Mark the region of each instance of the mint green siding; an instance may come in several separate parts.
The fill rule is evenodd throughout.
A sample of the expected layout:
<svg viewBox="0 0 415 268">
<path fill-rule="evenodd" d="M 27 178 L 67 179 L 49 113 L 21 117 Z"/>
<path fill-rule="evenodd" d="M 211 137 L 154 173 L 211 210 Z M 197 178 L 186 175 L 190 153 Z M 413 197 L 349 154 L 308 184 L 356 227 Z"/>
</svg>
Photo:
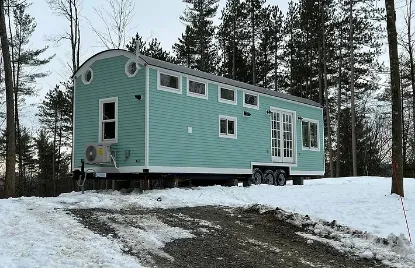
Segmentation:
<svg viewBox="0 0 415 268">
<path fill-rule="evenodd" d="M 125 65 L 129 59 L 124 56 L 111 57 L 113 58 L 102 59 L 95 62 L 90 66 L 93 72 L 93 79 L 90 84 L 84 85 L 82 81 L 81 74 L 76 78 L 75 97 L 75 113 L 74 118 L 75 122 L 74 149 L 74 168 L 78 167 L 84 157 L 84 149 L 86 144 L 94 143 L 98 143 L 99 127 L 99 100 L 105 98 L 118 97 L 118 143 L 113 145 L 111 149 L 116 151 L 116 161 L 119 166 L 143 166 L 145 154 L 145 76 L 145 68 L 141 66 L 142 67 L 134 77 L 128 77 L 125 72 Z M 125 150 L 130 150 L 130 156 L 126 161 L 125 156 Z M 140 94 L 144 97 L 139 102 L 134 96 Z"/>
<path fill-rule="evenodd" d="M 186 77 L 182 75 L 182 93 L 180 94 L 159 90 L 157 81 L 158 77 L 156 69 L 150 68 L 149 81 L 149 166 L 190 167 L 225 168 L 251 169 L 251 162 L 271 163 L 271 140 L 270 117 L 266 112 L 271 106 L 288 110 L 296 111 L 297 115 L 306 118 L 318 120 L 320 129 L 320 151 L 302 151 L 301 121 L 296 120 L 296 133 L 297 159 L 298 167 L 292 167 L 292 170 L 311 171 L 324 171 L 323 125 L 321 109 L 282 100 L 262 95 L 259 96 L 259 110 L 243 107 L 243 92 L 237 88 L 237 105 L 226 104 L 218 101 L 218 85 L 214 83 L 208 83 L 208 100 L 187 96 L 187 82 Z M 219 137 L 219 115 L 237 117 L 237 139 Z M 244 110 L 251 113 L 250 117 L 243 116 Z M 188 127 L 192 127 L 192 133 L 188 133 Z"/>
</svg>

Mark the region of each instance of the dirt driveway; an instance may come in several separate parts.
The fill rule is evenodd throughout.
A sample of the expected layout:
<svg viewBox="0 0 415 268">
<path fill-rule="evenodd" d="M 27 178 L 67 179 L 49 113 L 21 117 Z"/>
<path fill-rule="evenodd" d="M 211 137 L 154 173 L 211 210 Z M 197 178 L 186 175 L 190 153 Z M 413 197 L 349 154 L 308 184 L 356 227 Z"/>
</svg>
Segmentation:
<svg viewBox="0 0 415 268">
<path fill-rule="evenodd" d="M 160 209 L 155 210 L 133 209 L 117 211 L 93 209 L 69 211 L 82 223 L 87 227 L 103 236 L 110 236 L 123 246 L 123 251 L 128 254 L 136 256 L 139 262 L 148 267 L 236 267 L 294 267 L 298 268 L 309 267 L 357 267 L 361 268 L 370 267 L 387 267 L 373 260 L 360 259 L 340 253 L 331 247 L 316 241 L 312 242 L 296 233 L 304 231 L 298 227 L 284 221 L 277 219 L 272 211 L 261 213 L 256 209 L 233 209 L 221 207 L 196 207 L 194 208 Z"/>
</svg>

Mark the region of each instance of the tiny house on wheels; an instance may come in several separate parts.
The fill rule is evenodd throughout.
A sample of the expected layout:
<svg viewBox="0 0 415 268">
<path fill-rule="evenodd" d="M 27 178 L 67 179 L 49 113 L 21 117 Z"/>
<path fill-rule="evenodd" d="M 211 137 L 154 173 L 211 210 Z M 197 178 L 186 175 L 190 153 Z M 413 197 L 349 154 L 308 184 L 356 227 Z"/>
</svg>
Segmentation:
<svg viewBox="0 0 415 268">
<path fill-rule="evenodd" d="M 87 60 L 74 74 L 73 153 L 73 171 L 76 179 L 80 176 L 91 178 L 124 179 L 165 177 L 169 176 L 214 179 L 219 177 L 245 179 L 255 184 L 264 183 L 284 185 L 287 177 L 304 177 L 323 176 L 325 168 L 324 153 L 323 109 L 317 102 L 255 86 L 122 50 L 117 49 L 100 52 Z"/>
</svg>

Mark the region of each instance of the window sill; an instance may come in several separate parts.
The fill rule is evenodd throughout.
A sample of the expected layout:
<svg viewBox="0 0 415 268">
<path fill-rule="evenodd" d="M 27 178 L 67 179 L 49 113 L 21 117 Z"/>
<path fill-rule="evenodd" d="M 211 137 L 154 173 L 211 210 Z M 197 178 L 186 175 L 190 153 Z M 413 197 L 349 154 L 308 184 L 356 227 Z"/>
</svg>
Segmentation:
<svg viewBox="0 0 415 268">
<path fill-rule="evenodd" d="M 244 102 L 243 106 L 244 108 L 248 108 L 252 109 L 259 110 L 259 106 L 257 106 L 246 104 Z"/>
<path fill-rule="evenodd" d="M 173 88 L 167 87 L 166 87 L 159 85 L 158 90 L 163 91 L 165 91 L 178 94 L 182 94 L 181 90 Z"/>
<path fill-rule="evenodd" d="M 312 148 L 302 147 L 302 150 L 305 151 L 320 151 L 320 148 Z"/>
<path fill-rule="evenodd" d="M 118 139 L 117 138 L 115 139 L 108 140 L 110 139 L 106 140 L 100 140 L 100 143 L 114 144 L 118 143 Z"/>
<path fill-rule="evenodd" d="M 220 134 L 219 137 L 221 138 L 236 139 L 237 139 L 237 136 L 235 135 L 228 135 Z"/>
<path fill-rule="evenodd" d="M 205 95 L 189 92 L 187 92 L 187 96 L 198 98 L 203 99 L 208 99 L 208 97 L 206 93 Z"/>
<path fill-rule="evenodd" d="M 219 102 L 222 103 L 234 105 L 237 105 L 237 102 L 235 101 L 229 101 L 231 100 L 223 99 L 219 98 Z"/>
</svg>

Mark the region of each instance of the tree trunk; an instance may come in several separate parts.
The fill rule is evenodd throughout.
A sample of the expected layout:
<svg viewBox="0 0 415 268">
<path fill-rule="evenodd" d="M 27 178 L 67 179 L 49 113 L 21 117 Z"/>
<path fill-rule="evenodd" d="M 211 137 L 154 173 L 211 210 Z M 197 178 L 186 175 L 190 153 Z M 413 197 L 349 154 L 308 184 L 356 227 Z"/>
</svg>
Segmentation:
<svg viewBox="0 0 415 268">
<path fill-rule="evenodd" d="M 55 151 L 56 152 L 57 126 L 57 108 L 55 105 L 54 110 L 55 108 L 54 114 L 54 118 L 53 143 L 52 165 L 52 196 L 55 197 L 56 195 L 56 155 Z"/>
<path fill-rule="evenodd" d="M 342 59 L 343 61 L 342 49 L 343 41 L 342 43 L 343 37 L 343 32 L 341 28 L 340 31 L 340 35 L 339 56 L 339 67 L 338 71 L 339 75 L 338 83 L 337 100 L 337 122 L 336 141 L 337 145 L 336 158 L 336 177 L 340 177 L 340 155 L 341 151 L 340 146 L 340 131 L 341 111 L 341 90 L 342 82 L 341 84 L 342 72 Z"/>
<path fill-rule="evenodd" d="M 353 21 L 353 1 L 350 1 L 350 11 L 349 18 L 350 28 L 349 37 L 350 59 L 351 76 L 350 81 L 351 103 L 351 109 L 352 141 L 352 152 L 353 172 L 353 176 L 357 176 L 357 162 L 356 139 L 356 132 L 355 128 L 356 128 L 355 105 L 355 101 L 354 78 L 354 44 L 353 40 L 354 36 Z"/>
<path fill-rule="evenodd" d="M 233 31 L 232 42 L 232 79 L 236 79 L 236 39 L 236 28 L 237 10 L 236 5 L 237 5 L 236 1 L 233 1 L 233 10 L 234 8 L 233 15 L 233 26 L 232 33 Z"/>
<path fill-rule="evenodd" d="M 407 152 L 407 143 L 408 139 L 409 125 L 406 129 L 405 124 L 405 119 L 404 114 L 405 110 L 404 103 L 404 90 L 402 86 L 401 88 L 401 97 L 402 95 L 401 102 L 402 112 L 401 116 L 402 122 L 402 152 L 403 172 L 403 176 L 405 172 L 405 171 Z M 401 72 L 400 78 L 400 82 L 402 85 L 402 78 L 403 74 Z"/>
<path fill-rule="evenodd" d="M 325 101 L 326 113 L 327 135 L 329 155 L 329 161 L 330 177 L 334 177 L 334 172 L 333 151 L 332 147 L 331 126 L 330 109 L 328 92 L 327 75 L 327 61 L 326 54 L 327 56 L 326 47 L 326 35 L 325 31 L 324 8 L 322 2 L 321 5 L 321 15 L 322 43 L 322 51 L 323 53 L 322 58 L 323 62 L 324 84 L 324 89 Z"/>
<path fill-rule="evenodd" d="M 412 98 L 413 126 L 413 135 L 415 135 L 415 70 L 413 54 L 413 47 L 411 31 L 412 11 L 412 0 L 409 1 L 408 14 L 408 22 L 407 27 L 408 33 L 407 31 L 408 41 L 408 48 L 410 64 L 411 85 L 412 91 Z M 413 150 L 415 150 L 415 143 L 414 141 Z"/>
<path fill-rule="evenodd" d="M 4 67 L 5 82 L 6 88 L 6 101 L 7 129 L 6 131 L 7 135 L 7 143 L 6 166 L 5 189 L 5 197 L 15 197 L 15 167 L 16 161 L 15 157 L 16 153 L 15 138 L 15 129 L 14 106 L 13 85 L 13 81 L 9 45 L 9 41 L 7 36 L 7 32 L 5 19 L 4 0 L 0 0 L 0 27 L 1 43 Z"/>
<path fill-rule="evenodd" d="M 254 9 L 253 0 L 251 0 L 251 19 L 252 35 L 251 37 L 252 41 L 251 45 L 252 53 L 252 84 L 255 85 L 256 85 L 256 57 L 255 38 L 255 13 Z"/>
<path fill-rule="evenodd" d="M 322 58 L 322 47 L 321 42 L 318 42 L 318 68 L 319 86 L 319 104 L 323 106 L 324 105 L 323 83 Z"/>
<path fill-rule="evenodd" d="M 392 179 L 391 192 L 404 197 L 403 172 L 402 145 L 402 123 L 401 119 L 402 111 L 401 102 L 400 79 L 397 36 L 396 23 L 396 17 L 394 0 L 385 0 L 385 4 L 387 17 L 387 29 L 389 48 L 390 69 L 392 100 L 392 160 L 394 165 L 396 165 L 396 176 Z"/>
<path fill-rule="evenodd" d="M 15 74 L 14 88 L 15 112 L 16 135 L 16 139 L 18 155 L 18 177 L 16 182 L 17 192 L 16 190 L 17 195 L 21 195 L 21 188 L 23 187 L 22 183 L 23 179 L 23 163 L 21 147 L 21 133 L 19 115 L 19 109 L 18 111 L 19 103 L 18 105 L 19 93 L 20 77 L 22 69 L 21 68 L 20 56 L 21 58 L 22 43 L 20 39 L 19 41 L 18 46 L 17 56 L 16 58 L 20 60 L 17 62 L 17 70 Z"/>
</svg>

